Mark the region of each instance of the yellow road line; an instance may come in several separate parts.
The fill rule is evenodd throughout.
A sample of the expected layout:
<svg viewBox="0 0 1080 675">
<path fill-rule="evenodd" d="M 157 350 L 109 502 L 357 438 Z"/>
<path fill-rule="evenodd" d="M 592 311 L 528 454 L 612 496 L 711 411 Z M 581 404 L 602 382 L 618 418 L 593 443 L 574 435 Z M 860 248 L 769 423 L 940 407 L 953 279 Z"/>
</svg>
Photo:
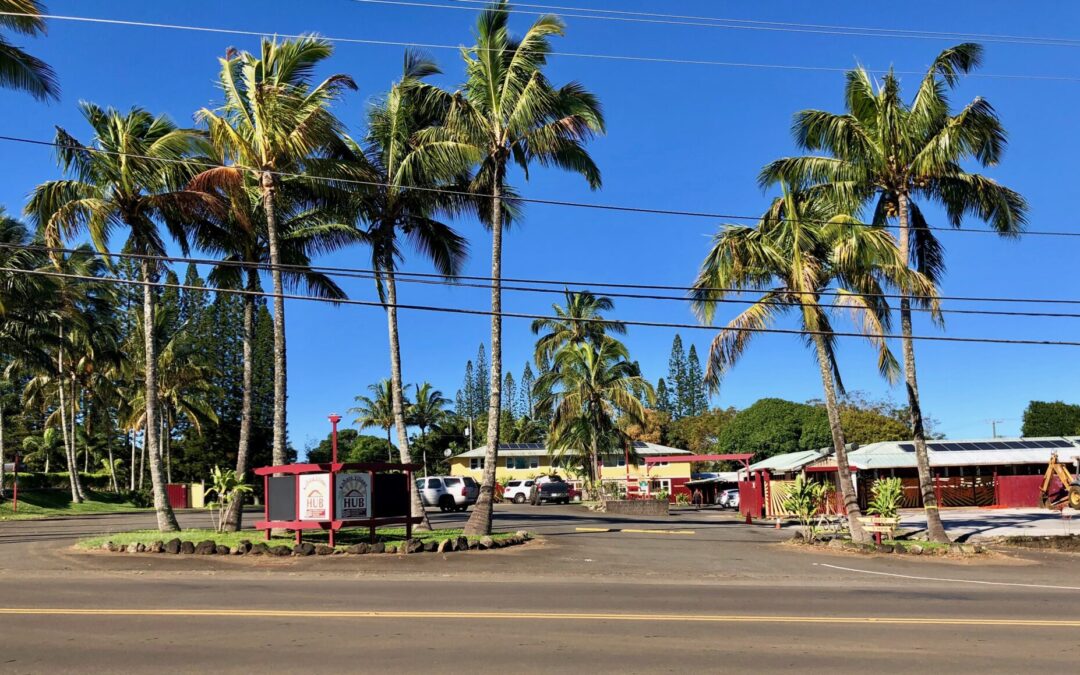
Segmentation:
<svg viewBox="0 0 1080 675">
<path fill-rule="evenodd" d="M 646 614 L 510 612 L 413 611 L 347 610 L 329 611 L 234 609 L 164 609 L 118 608 L 85 609 L 75 608 L 0 608 L 0 615 L 179 617 L 201 618 L 208 617 L 296 618 L 318 619 L 329 618 L 364 619 L 448 619 L 472 621 L 485 619 L 508 620 L 614 621 L 647 622 L 763 623 L 828 624 L 930 625 L 1080 628 L 1080 620 L 1049 619 L 1045 620 L 909 617 L 856 617 L 744 615 Z"/>
<path fill-rule="evenodd" d="M 635 533 L 658 534 L 691 535 L 697 534 L 692 530 L 670 530 L 648 529 L 614 528 L 588 527 L 576 527 L 575 530 L 581 532 L 592 532 L 603 533 L 612 532 Z"/>
</svg>

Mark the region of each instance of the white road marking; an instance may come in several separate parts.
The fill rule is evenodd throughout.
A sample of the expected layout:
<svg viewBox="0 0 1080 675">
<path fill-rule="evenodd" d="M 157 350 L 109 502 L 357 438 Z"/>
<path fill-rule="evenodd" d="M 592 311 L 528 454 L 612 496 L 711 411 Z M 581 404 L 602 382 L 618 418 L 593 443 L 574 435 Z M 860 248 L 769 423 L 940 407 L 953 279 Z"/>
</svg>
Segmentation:
<svg viewBox="0 0 1080 675">
<path fill-rule="evenodd" d="M 944 582 L 951 583 L 963 583 L 983 585 L 1020 587 L 1059 590 L 1069 590 L 1080 591 L 1080 587 L 1018 583 L 1012 582 L 1000 582 L 977 580 L 940 578 L 908 575 L 876 571 L 864 570 L 821 563 L 812 563 L 815 565 L 850 572 L 915 580 Z"/>
</svg>

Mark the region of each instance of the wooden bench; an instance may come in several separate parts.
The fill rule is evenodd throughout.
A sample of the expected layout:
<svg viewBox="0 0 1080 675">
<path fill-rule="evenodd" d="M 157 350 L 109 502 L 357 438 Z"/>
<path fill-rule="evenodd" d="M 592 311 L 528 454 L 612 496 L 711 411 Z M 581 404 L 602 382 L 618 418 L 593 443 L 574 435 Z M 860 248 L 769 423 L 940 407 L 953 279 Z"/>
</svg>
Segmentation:
<svg viewBox="0 0 1080 675">
<path fill-rule="evenodd" d="M 891 539 L 899 525 L 899 517 L 888 518 L 877 516 L 868 516 L 866 517 L 859 517 L 858 519 L 864 530 L 874 534 L 877 543 L 881 544 L 883 534 L 887 534 Z"/>
</svg>

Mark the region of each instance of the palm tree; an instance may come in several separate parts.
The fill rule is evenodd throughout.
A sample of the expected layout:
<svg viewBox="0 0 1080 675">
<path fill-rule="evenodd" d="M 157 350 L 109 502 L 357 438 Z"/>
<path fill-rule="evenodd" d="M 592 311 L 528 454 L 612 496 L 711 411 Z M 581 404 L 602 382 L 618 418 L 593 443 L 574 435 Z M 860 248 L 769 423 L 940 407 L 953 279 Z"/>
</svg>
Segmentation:
<svg viewBox="0 0 1080 675">
<path fill-rule="evenodd" d="M 606 320 L 600 312 L 612 310 L 614 306 L 612 300 L 605 296 L 597 296 L 588 291 L 576 292 L 565 290 L 566 304 L 565 308 L 557 304 L 551 304 L 556 318 L 533 320 L 531 327 L 534 335 L 538 335 L 543 331 L 548 331 L 536 343 L 534 359 L 538 365 L 550 360 L 563 346 L 588 342 L 597 344 L 604 340 L 608 331 L 622 335 L 626 333 L 626 326 L 620 322 Z"/>
<path fill-rule="evenodd" d="M 477 45 L 463 52 L 466 68 L 466 81 L 461 92 L 452 97 L 445 127 L 431 130 L 431 137 L 458 144 L 461 152 L 478 158 L 479 168 L 473 181 L 474 191 L 490 205 L 490 215 L 481 213 L 492 234 L 492 298 L 490 386 L 485 469 L 478 502 L 465 528 L 466 534 L 477 535 L 490 533 L 498 446 L 499 430 L 502 376 L 501 309 L 501 269 L 503 228 L 508 224 L 505 199 L 513 195 L 506 181 L 510 162 L 517 164 L 528 179 L 528 167 L 532 162 L 580 173 L 594 190 L 601 186 L 600 172 L 585 148 L 585 142 L 605 129 L 598 99 L 575 81 L 556 88 L 543 74 L 551 48 L 549 38 L 564 34 L 564 24 L 553 15 L 539 17 L 520 39 L 511 36 L 507 26 L 511 8 L 507 0 L 498 0 L 487 7 L 477 19 Z"/>
<path fill-rule="evenodd" d="M 555 409 L 548 436 L 548 446 L 559 459 L 566 460 L 559 453 L 578 452 L 586 458 L 585 474 L 590 492 L 596 493 L 598 460 L 605 454 L 622 449 L 629 440 L 617 424 L 619 416 L 633 423 L 644 424 L 646 405 L 638 396 L 643 393 L 648 403 L 654 401 L 655 395 L 651 385 L 642 377 L 636 363 L 630 361 L 626 347 L 615 340 L 605 339 L 596 342 L 575 342 L 564 345 L 554 356 L 554 367 L 541 378 L 545 390 L 549 392 L 541 404 Z"/>
<path fill-rule="evenodd" d="M 25 91 L 39 100 L 59 100 L 60 92 L 57 77 L 49 65 L 15 46 L 0 36 L 0 86 Z M 46 33 L 45 21 L 40 16 L 45 13 L 45 7 L 37 0 L 0 0 L 0 28 L 5 28 L 25 35 L 34 36 Z"/>
<path fill-rule="evenodd" d="M 444 121 L 445 107 L 438 104 L 446 95 L 423 82 L 423 78 L 440 72 L 433 62 L 410 50 L 405 56 L 402 80 L 393 85 L 387 95 L 369 110 L 366 142 L 362 154 L 377 186 L 361 193 L 361 216 L 366 224 L 366 237 L 371 248 L 379 296 L 386 304 L 390 350 L 392 403 L 401 463 L 412 463 L 407 433 L 397 313 L 396 267 L 402 256 L 399 232 L 436 265 L 436 270 L 447 276 L 456 275 L 466 255 L 467 243 L 455 230 L 438 219 L 439 214 L 451 214 L 466 208 L 470 204 L 453 193 L 432 191 L 466 181 L 470 158 L 456 151 L 455 144 L 417 141 L 417 133 Z M 413 515 L 422 517 L 421 529 L 430 529 L 425 510 L 418 494 L 413 491 Z"/>
<path fill-rule="evenodd" d="M 297 176 L 307 172 L 326 177 L 341 167 L 334 160 L 349 157 L 342 126 L 328 108 L 345 89 L 356 89 L 354 81 L 346 75 L 333 75 L 312 87 L 311 73 L 334 51 L 331 43 L 311 36 L 282 41 L 262 39 L 260 55 L 230 52 L 221 62 L 220 81 L 226 99 L 218 110 L 201 109 L 196 116 L 208 125 L 213 145 L 227 151 L 226 160 L 232 165 L 216 170 L 220 173 L 254 171 L 257 175 L 265 224 L 273 293 L 274 387 L 273 460 L 276 466 L 286 462 L 286 357 L 282 244 L 283 236 L 278 213 L 280 194 L 301 190 L 316 196 L 332 188 Z"/>
<path fill-rule="evenodd" d="M 784 194 L 754 227 L 726 226 L 715 238 L 691 293 L 695 309 L 704 322 L 711 323 L 726 288 L 769 289 L 753 304 L 729 322 L 711 343 L 706 382 L 713 390 L 746 349 L 753 336 L 771 325 L 788 310 L 798 311 L 802 332 L 817 357 L 838 470 L 838 480 L 854 541 L 866 541 L 866 534 L 859 522 L 860 510 L 851 477 L 844 434 L 840 421 L 837 393 L 844 393 L 835 352 L 835 337 L 830 317 L 818 300 L 823 293 L 837 293 L 837 303 L 847 306 L 878 353 L 878 370 L 890 381 L 899 377 L 899 367 L 884 338 L 890 324 L 890 310 L 881 290 L 887 281 L 932 297 L 933 285 L 921 275 L 908 271 L 891 235 L 883 227 L 864 227 L 849 216 L 837 213 L 824 199 L 805 199 L 784 189 Z"/>
<path fill-rule="evenodd" d="M 185 210 L 203 206 L 204 196 L 180 188 L 188 178 L 185 166 L 179 162 L 189 156 L 199 143 L 199 133 L 177 127 L 165 116 L 155 116 L 137 107 L 125 113 L 84 102 L 79 107 L 96 135 L 91 146 L 84 145 L 68 132 L 58 128 L 56 138 L 61 166 L 73 178 L 46 182 L 35 189 L 26 210 L 42 232 L 46 243 L 54 246 L 80 229 L 87 229 L 97 249 L 105 251 L 111 234 L 119 224 L 129 229 L 125 249 L 141 256 L 164 256 L 166 247 L 158 226 L 161 221 L 187 254 Z M 147 408 L 145 429 L 158 525 L 161 532 L 180 529 L 166 496 L 163 466 L 157 453 L 157 346 L 153 329 L 144 334 L 143 357 L 146 365 L 144 384 Z M 155 283 L 159 269 L 157 261 L 150 257 L 140 259 L 144 325 L 155 326 Z"/>
<path fill-rule="evenodd" d="M 451 403 L 450 399 L 446 398 L 441 391 L 436 389 L 427 381 L 420 385 L 415 385 L 415 401 L 408 410 L 408 419 L 410 423 L 420 429 L 422 441 L 425 437 L 427 429 L 436 425 L 447 415 L 445 408 Z M 423 466 L 424 476 L 428 474 L 426 448 L 423 455 Z"/>
<path fill-rule="evenodd" d="M 243 290 L 242 393 L 236 472 L 238 480 L 245 481 L 249 462 L 254 393 L 254 364 L 255 317 L 259 295 L 263 289 L 259 273 L 270 260 L 267 231 L 260 186 L 250 173 L 242 170 L 214 168 L 199 174 L 191 181 L 190 188 L 209 194 L 219 205 L 206 214 L 199 232 L 199 247 L 221 256 L 222 260 L 210 274 L 211 284 L 218 288 Z M 285 266 L 280 271 L 283 286 L 327 299 L 344 299 L 346 293 L 329 277 L 310 268 L 313 252 L 333 250 L 359 238 L 361 233 L 351 226 L 326 222 L 327 213 L 318 205 L 310 207 L 303 195 L 290 192 L 279 196 L 275 208 L 279 221 L 279 231 L 283 233 L 278 257 Z M 232 499 L 223 518 L 225 531 L 239 531 L 242 526 L 242 499 Z M 228 148 L 213 148 L 218 162 L 228 157 Z"/>
<path fill-rule="evenodd" d="M 785 157 L 766 166 L 760 177 L 763 185 L 785 180 L 806 189 L 826 191 L 850 204 L 852 212 L 874 201 L 873 224 L 884 225 L 896 218 L 899 226 L 898 239 L 902 258 L 936 285 L 945 271 L 944 251 L 915 200 L 937 203 L 946 210 L 948 222 L 958 228 L 966 214 L 976 215 L 1003 236 L 1017 236 L 1025 223 L 1027 205 L 1022 196 L 985 176 L 967 172 L 960 163 L 971 158 L 986 167 L 998 163 L 1006 144 L 1005 132 L 992 106 L 979 96 L 957 113 L 951 115 L 946 90 L 981 62 L 982 48 L 968 42 L 941 52 L 927 72 L 910 104 L 901 101 L 899 80 L 891 71 L 877 88 L 868 73 L 860 68 L 847 73 L 845 115 L 813 110 L 799 112 L 793 130 L 798 144 L 807 151 L 824 151 L 824 156 Z M 901 288 L 900 310 L 905 379 L 921 492 L 928 523 L 928 535 L 933 541 L 949 542 L 939 514 L 926 447 L 924 423 L 919 396 L 911 324 L 911 301 L 925 305 L 921 298 L 909 298 Z"/>
<path fill-rule="evenodd" d="M 360 395 L 354 398 L 359 405 L 348 409 L 348 412 L 356 414 L 357 418 L 354 422 L 361 430 L 372 427 L 382 428 L 385 432 L 388 445 L 388 463 L 393 461 L 392 453 L 393 447 L 390 430 L 394 427 L 396 422 L 393 407 L 392 387 L 389 379 L 383 379 L 378 383 L 369 385 L 368 389 L 372 392 L 373 397 Z M 405 406 L 411 405 L 406 401 Z"/>
</svg>

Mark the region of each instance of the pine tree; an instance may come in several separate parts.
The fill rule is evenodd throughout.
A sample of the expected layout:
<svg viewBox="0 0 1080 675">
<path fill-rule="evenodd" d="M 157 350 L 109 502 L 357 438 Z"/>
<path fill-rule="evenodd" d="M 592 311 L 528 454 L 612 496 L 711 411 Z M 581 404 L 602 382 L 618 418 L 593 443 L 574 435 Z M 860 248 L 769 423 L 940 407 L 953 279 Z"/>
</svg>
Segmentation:
<svg viewBox="0 0 1080 675">
<path fill-rule="evenodd" d="M 162 344 L 175 334 L 180 324 L 180 292 L 177 287 L 180 283 L 177 274 L 171 269 L 167 269 L 162 280 L 164 287 L 160 289 L 160 297 L 157 312 L 163 316 L 159 339 Z"/>
<path fill-rule="evenodd" d="M 706 412 L 708 408 L 708 398 L 704 381 L 704 374 L 694 345 L 692 344 L 689 350 L 686 373 L 687 385 L 689 390 L 688 401 L 690 405 L 688 415 L 693 416 L 700 415 Z"/>
<path fill-rule="evenodd" d="M 208 292 L 201 290 L 192 290 L 185 288 L 180 291 L 179 308 L 179 324 L 194 327 L 201 321 L 203 313 L 208 305 Z M 205 288 L 204 280 L 199 276 L 197 268 L 194 263 L 188 263 L 183 285 L 187 287 Z"/>
<path fill-rule="evenodd" d="M 487 411 L 489 406 L 490 388 L 490 375 L 485 352 L 485 347 L 482 342 L 478 349 L 478 353 L 475 365 L 474 376 L 475 380 L 474 389 L 474 394 L 475 398 L 474 405 L 475 417 L 479 417 Z"/>
<path fill-rule="evenodd" d="M 529 362 L 526 361 L 521 377 L 520 388 L 520 403 L 519 410 L 523 416 L 530 418 L 534 418 L 534 397 L 533 390 L 536 381 Z"/>
<path fill-rule="evenodd" d="M 476 383 L 473 364 L 470 359 L 466 364 L 462 392 L 463 401 L 459 406 L 459 415 L 471 418 L 475 417 L 477 412 L 476 403 L 477 399 L 475 389 Z"/>
<path fill-rule="evenodd" d="M 516 420 L 518 416 L 518 408 L 516 392 L 516 384 L 513 376 L 511 372 L 507 372 L 504 379 L 502 393 L 502 400 L 505 401 L 504 408 L 509 415 L 511 421 Z"/>
<path fill-rule="evenodd" d="M 688 387 L 687 368 L 687 361 L 680 334 L 676 334 L 673 341 L 669 362 L 669 375 L 667 383 L 671 400 L 671 411 L 672 419 L 678 419 L 686 415 L 688 410 L 692 409 L 691 394 Z"/>
<path fill-rule="evenodd" d="M 671 397 L 664 378 L 660 378 L 655 389 L 656 395 L 656 409 L 660 412 L 671 414 L 672 410 Z"/>
</svg>

